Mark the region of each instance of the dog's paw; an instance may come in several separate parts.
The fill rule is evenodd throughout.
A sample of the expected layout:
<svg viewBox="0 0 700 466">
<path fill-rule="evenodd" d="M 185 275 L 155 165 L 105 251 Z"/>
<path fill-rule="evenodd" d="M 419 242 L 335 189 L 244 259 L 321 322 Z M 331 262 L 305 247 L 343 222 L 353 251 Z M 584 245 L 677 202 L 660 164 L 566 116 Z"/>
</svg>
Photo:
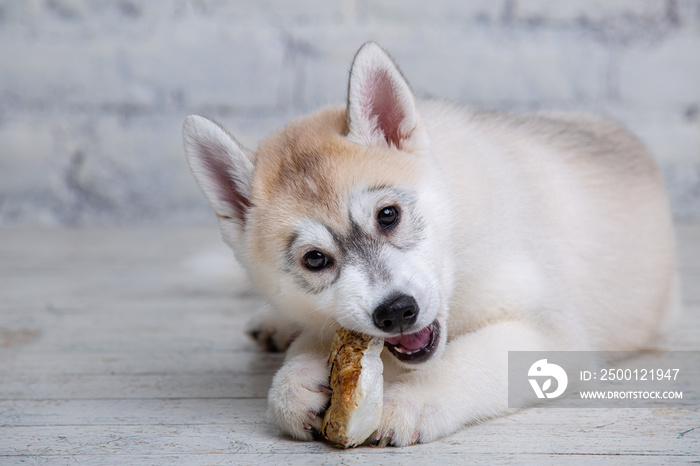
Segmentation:
<svg viewBox="0 0 700 466">
<path fill-rule="evenodd" d="M 380 446 L 395 446 L 400 447 L 412 445 L 418 443 L 427 443 L 435 440 L 445 435 L 444 428 L 448 420 L 434 399 L 412 386 L 401 385 L 388 388 L 385 394 L 382 419 L 379 427 L 370 439 L 372 444 Z"/>
<path fill-rule="evenodd" d="M 246 329 L 246 333 L 265 350 L 271 352 L 285 352 L 300 332 L 298 325 L 275 311 L 266 311 L 250 320 Z"/>
<path fill-rule="evenodd" d="M 274 377 L 268 398 L 268 416 L 270 421 L 275 424 L 285 433 L 297 439 L 304 440 L 312 440 L 321 430 L 323 416 L 330 402 L 331 389 L 328 384 L 328 371 L 326 361 L 308 356 L 302 355 L 293 358 L 283 365 Z"/>
</svg>

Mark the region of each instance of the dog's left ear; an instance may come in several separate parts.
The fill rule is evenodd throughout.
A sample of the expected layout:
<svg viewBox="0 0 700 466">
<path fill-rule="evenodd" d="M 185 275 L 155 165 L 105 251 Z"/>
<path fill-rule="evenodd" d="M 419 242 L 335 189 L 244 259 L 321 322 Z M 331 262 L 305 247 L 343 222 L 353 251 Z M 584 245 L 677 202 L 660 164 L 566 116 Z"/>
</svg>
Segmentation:
<svg viewBox="0 0 700 466">
<path fill-rule="evenodd" d="M 385 51 L 374 42 L 367 42 L 360 48 L 355 57 L 350 72 L 346 115 L 348 138 L 352 141 L 365 146 L 387 145 L 409 151 L 423 146 L 424 136 L 419 124 L 414 95 L 407 82 L 396 65 Z"/>
</svg>

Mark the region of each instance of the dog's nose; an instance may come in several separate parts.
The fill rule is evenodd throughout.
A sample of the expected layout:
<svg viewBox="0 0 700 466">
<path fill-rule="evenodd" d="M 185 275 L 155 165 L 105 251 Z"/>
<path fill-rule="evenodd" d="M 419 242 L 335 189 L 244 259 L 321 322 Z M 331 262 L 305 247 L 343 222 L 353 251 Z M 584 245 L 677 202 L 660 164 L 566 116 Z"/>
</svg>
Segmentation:
<svg viewBox="0 0 700 466">
<path fill-rule="evenodd" d="M 413 297 L 407 295 L 391 296 L 376 308 L 373 313 L 373 319 L 376 326 L 381 330 L 388 333 L 393 333 L 399 331 L 403 331 L 415 323 L 418 315 L 419 309 L 417 302 Z"/>
</svg>

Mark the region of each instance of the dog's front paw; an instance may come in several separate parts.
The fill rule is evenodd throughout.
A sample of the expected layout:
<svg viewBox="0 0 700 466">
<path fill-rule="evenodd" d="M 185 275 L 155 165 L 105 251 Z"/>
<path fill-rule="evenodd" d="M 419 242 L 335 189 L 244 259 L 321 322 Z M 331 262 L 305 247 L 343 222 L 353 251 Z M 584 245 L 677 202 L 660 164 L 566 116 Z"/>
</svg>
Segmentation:
<svg viewBox="0 0 700 466">
<path fill-rule="evenodd" d="M 400 385 L 389 388 L 385 394 L 382 419 L 379 427 L 371 439 L 373 444 L 381 446 L 395 446 L 399 447 L 411 445 L 417 443 L 427 443 L 435 440 L 445 435 L 445 428 L 450 416 L 442 412 L 435 399 L 430 397 L 430 393 L 423 393 L 416 387 L 409 385 Z"/>
<path fill-rule="evenodd" d="M 293 358 L 283 365 L 274 377 L 268 398 L 268 416 L 271 422 L 275 424 L 284 432 L 297 439 L 304 440 L 311 440 L 321 429 L 323 415 L 330 401 L 331 390 L 328 384 L 328 370 L 325 360 L 306 355 L 301 355 Z"/>
</svg>

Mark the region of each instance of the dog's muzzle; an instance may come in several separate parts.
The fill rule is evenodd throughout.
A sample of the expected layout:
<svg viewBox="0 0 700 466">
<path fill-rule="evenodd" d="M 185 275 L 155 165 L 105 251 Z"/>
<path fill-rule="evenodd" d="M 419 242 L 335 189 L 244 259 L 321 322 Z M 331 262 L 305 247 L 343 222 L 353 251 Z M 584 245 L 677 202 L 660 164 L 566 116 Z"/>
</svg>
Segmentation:
<svg viewBox="0 0 700 466">
<path fill-rule="evenodd" d="M 406 363 L 422 363 L 431 358 L 439 343 L 440 333 L 440 326 L 437 320 L 422 329 L 415 331 L 415 325 L 419 312 L 419 305 L 413 297 L 403 294 L 391 296 L 375 309 L 373 313 L 373 319 L 376 327 L 390 335 L 397 335 L 385 338 L 385 345 L 392 354 L 399 360 Z"/>
<path fill-rule="evenodd" d="M 407 334 L 401 334 L 398 336 L 385 339 L 385 345 L 392 354 L 400 361 L 406 363 L 421 363 L 426 361 L 432 357 L 439 344 L 440 334 L 440 323 L 436 320 L 418 332 Z"/>
</svg>

